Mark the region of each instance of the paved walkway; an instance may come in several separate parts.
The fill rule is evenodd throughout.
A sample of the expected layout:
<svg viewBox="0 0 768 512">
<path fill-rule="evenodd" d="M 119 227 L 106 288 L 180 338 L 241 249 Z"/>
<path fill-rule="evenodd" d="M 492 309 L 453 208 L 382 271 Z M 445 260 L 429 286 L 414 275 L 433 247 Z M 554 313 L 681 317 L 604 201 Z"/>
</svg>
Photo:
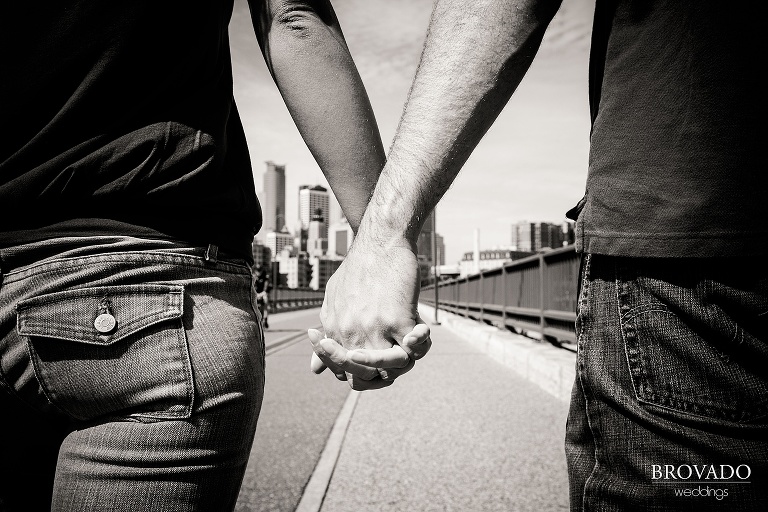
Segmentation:
<svg viewBox="0 0 768 512">
<path fill-rule="evenodd" d="M 262 481 L 257 487 L 247 475 L 238 510 L 292 510 L 297 502 L 299 512 L 436 511 L 484 512 L 489 511 L 556 511 L 568 509 L 567 482 L 563 441 L 568 402 L 551 385 L 546 373 L 530 370 L 551 361 L 560 376 L 572 362 L 574 357 L 526 339 L 508 339 L 484 325 L 440 315 L 444 325 L 432 326 L 434 344 L 430 354 L 388 389 L 360 393 L 348 391 L 330 374 L 308 375 L 309 343 L 300 343 L 268 358 L 268 382 L 272 370 L 273 385 L 267 388 L 269 407 L 263 411 L 259 426 L 261 434 L 252 454 L 249 476 L 272 474 L 275 482 Z M 516 353 L 517 366 L 504 359 Z M 262 493 L 287 493 L 265 499 Z M 422 316 L 431 320 L 431 310 L 424 310 Z M 292 475 L 294 483 L 287 485 L 285 479 Z M 284 418 L 280 427 L 275 423 L 278 416 Z M 287 364 L 296 359 L 295 367 Z"/>
<path fill-rule="evenodd" d="M 541 388 L 444 326 L 432 326 L 434 348 L 413 370 L 387 389 L 359 394 L 321 510 L 325 512 L 402 511 L 544 511 L 567 510 L 567 480 L 563 442 L 567 404 Z"/>
</svg>

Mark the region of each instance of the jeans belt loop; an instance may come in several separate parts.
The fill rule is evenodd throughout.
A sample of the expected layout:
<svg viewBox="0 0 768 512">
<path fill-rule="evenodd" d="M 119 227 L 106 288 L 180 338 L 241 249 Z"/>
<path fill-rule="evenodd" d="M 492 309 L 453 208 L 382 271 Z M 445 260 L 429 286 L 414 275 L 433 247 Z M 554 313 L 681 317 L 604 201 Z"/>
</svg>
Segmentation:
<svg viewBox="0 0 768 512">
<path fill-rule="evenodd" d="M 217 263 L 218 250 L 217 246 L 213 244 L 209 244 L 205 252 L 204 257 L 205 261 L 213 264 Z"/>
</svg>

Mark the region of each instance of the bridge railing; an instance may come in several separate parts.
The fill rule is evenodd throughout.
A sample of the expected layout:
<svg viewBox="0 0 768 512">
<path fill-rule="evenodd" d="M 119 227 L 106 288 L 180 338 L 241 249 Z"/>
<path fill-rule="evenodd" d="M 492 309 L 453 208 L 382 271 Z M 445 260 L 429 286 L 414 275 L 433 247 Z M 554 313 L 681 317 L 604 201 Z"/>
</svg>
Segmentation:
<svg viewBox="0 0 768 512">
<path fill-rule="evenodd" d="M 324 298 L 324 289 L 316 290 L 308 288 L 287 288 L 277 287 L 272 289 L 269 295 L 269 299 L 270 311 L 275 312 L 312 308 L 321 306 Z"/>
<path fill-rule="evenodd" d="M 502 267 L 438 283 L 438 308 L 484 322 L 507 327 L 526 334 L 537 333 L 541 338 L 557 343 L 571 344 L 576 342 L 575 328 L 578 278 L 580 257 L 572 245 L 545 253 L 538 254 L 508 263 Z M 434 307 L 434 284 L 421 288 L 420 301 Z"/>
</svg>

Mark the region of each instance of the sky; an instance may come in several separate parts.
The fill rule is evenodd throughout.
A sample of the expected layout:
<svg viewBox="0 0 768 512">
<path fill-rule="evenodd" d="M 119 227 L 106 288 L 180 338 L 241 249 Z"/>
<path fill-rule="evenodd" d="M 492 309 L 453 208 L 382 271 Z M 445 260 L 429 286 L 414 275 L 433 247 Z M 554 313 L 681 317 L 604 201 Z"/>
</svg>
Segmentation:
<svg viewBox="0 0 768 512">
<path fill-rule="evenodd" d="M 445 238 L 447 264 L 456 264 L 465 252 L 473 250 L 475 229 L 479 230 L 480 249 L 510 246 L 512 224 L 522 220 L 532 221 L 563 222 L 565 212 L 578 202 L 585 190 L 589 148 L 588 57 L 594 0 L 565 0 L 549 27 L 538 54 L 524 80 L 436 208 L 437 231 Z M 432 0 L 336 0 L 332 3 L 372 104 L 385 148 L 390 147 L 419 59 L 431 12 Z M 266 160 L 286 165 L 286 206 L 288 227 L 293 230 L 298 223 L 298 186 L 328 184 L 298 132 L 264 64 L 251 24 L 246 0 L 237 0 L 230 25 L 235 97 L 247 137 L 257 192 L 262 190 Z"/>
</svg>

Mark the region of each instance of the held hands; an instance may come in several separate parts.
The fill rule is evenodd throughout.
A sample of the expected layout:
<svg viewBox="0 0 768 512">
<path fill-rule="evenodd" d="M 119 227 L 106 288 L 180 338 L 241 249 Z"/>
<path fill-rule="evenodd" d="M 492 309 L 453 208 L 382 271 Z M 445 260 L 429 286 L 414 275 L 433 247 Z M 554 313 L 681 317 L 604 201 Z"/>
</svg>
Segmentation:
<svg viewBox="0 0 768 512">
<path fill-rule="evenodd" d="M 314 350 L 310 365 L 311 372 L 319 374 L 329 367 L 339 380 L 346 380 L 354 390 L 379 389 L 391 385 L 396 378 L 412 369 L 416 359 L 422 358 L 431 347 L 431 343 L 429 327 L 418 317 L 416 326 L 399 344 L 395 344 L 387 349 L 359 349 L 347 350 L 336 341 L 329 338 L 324 338 L 320 331 L 313 329 L 307 331 Z"/>
<path fill-rule="evenodd" d="M 419 287 L 418 260 L 411 245 L 405 242 L 400 243 L 388 242 L 385 248 L 378 244 L 367 244 L 358 240 L 343 263 L 328 282 L 321 317 L 326 337 L 314 329 L 308 332 L 314 351 L 311 364 L 312 372 L 321 373 L 327 366 L 341 380 L 346 380 L 354 390 L 377 389 L 388 386 L 398 377 L 412 368 L 416 360 L 424 356 L 431 347 L 429 328 L 417 315 L 417 306 Z"/>
</svg>

